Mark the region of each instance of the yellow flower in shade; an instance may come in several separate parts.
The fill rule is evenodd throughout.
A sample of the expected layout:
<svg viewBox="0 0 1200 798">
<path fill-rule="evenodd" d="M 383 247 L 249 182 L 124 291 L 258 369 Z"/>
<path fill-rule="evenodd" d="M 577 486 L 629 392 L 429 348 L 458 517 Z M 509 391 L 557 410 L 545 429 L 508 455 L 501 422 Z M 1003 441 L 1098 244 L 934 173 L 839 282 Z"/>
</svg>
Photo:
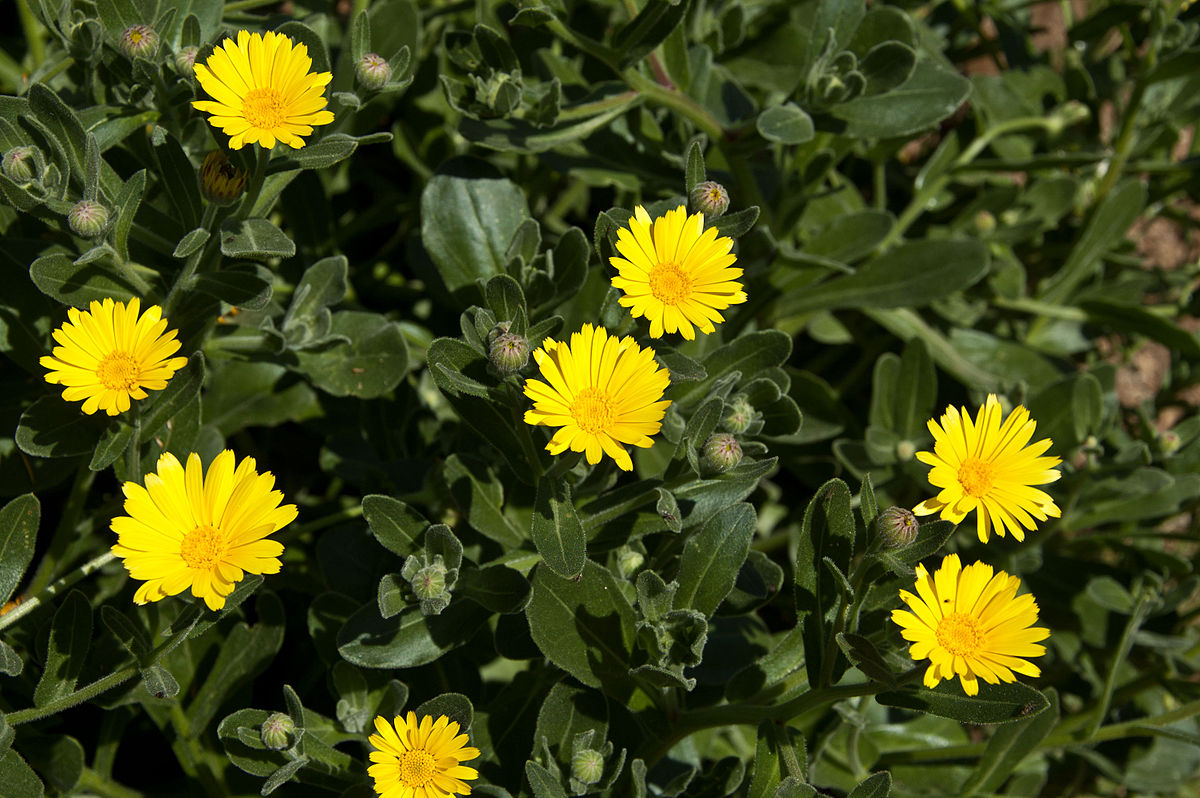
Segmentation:
<svg viewBox="0 0 1200 798">
<path fill-rule="evenodd" d="M 200 86 L 214 99 L 193 101 L 192 106 L 209 114 L 209 122 L 230 136 L 229 148 L 238 149 L 248 143 L 256 143 L 265 148 L 273 148 L 277 140 L 297 150 L 305 145 L 304 137 L 312 134 L 314 126 L 333 122 L 333 113 L 327 110 L 324 89 L 332 77 L 330 72 L 310 73 L 312 62 L 303 43 L 294 44 L 289 37 L 273 32 L 259 34 L 241 30 L 235 42 L 229 38 L 216 47 L 206 62 L 193 65 Z"/>
<path fill-rule="evenodd" d="M 556 455 L 568 449 L 585 453 L 587 462 L 595 465 L 606 452 L 622 470 L 632 471 L 632 460 L 622 443 L 649 448 L 653 443 L 650 437 L 660 431 L 662 418 L 671 401 L 660 399 L 669 384 L 669 372 L 656 366 L 653 349 L 639 347 L 632 338 L 610 336 L 605 328 L 585 324 L 581 331 L 573 334 L 569 344 L 547 338 L 533 356 L 545 380 L 528 379 L 523 392 L 534 401 L 534 408 L 525 412 L 524 419 L 527 424 L 560 427 L 545 448 Z"/>
<path fill-rule="evenodd" d="M 460 725 L 443 715 L 435 719 L 427 714 L 419 720 L 411 710 L 406 717 L 396 716 L 391 724 L 383 716 L 374 719 L 377 734 L 369 736 L 369 742 L 377 749 L 368 754 L 372 765 L 367 769 L 381 798 L 450 798 L 456 795 L 469 795 L 472 789 L 464 781 L 478 778 L 477 770 L 460 763 L 480 756 L 480 750 L 467 745 L 469 736 L 459 733 Z"/>
<path fill-rule="evenodd" d="M 650 323 L 650 337 L 657 338 L 668 332 L 678 332 L 687 340 L 695 339 L 695 328 L 708 335 L 724 318 L 719 311 L 746 301 L 747 297 L 738 278 L 744 273 L 738 268 L 731 268 L 737 257 L 731 253 L 733 239 L 718 236 L 715 228 L 704 229 L 704 215 L 700 213 L 688 216 L 683 205 L 652 221 L 643 207 L 638 206 L 628 228 L 618 230 L 617 249 L 623 257 L 611 257 L 610 262 L 618 271 L 611 284 L 625 294 L 618 301 L 636 317 L 645 317 Z"/>
<path fill-rule="evenodd" d="M 270 574 L 279 572 L 283 544 L 265 538 L 293 521 L 298 514 L 295 505 L 280 505 L 284 495 L 275 489 L 271 472 L 257 473 L 254 458 L 244 457 L 236 467 L 233 451 L 223 450 L 203 473 L 199 454 L 189 454 L 186 468 L 169 452 L 159 458 L 155 473 L 145 475 L 144 486 L 129 481 L 123 485 L 125 515 L 113 518 L 111 528 L 119 537 L 111 551 L 122 559 L 132 578 L 146 582 L 135 592 L 134 601 L 141 604 L 177 594 L 189 588 L 213 610 L 220 610 L 243 573 Z"/>
<path fill-rule="evenodd" d="M 45 377 L 47 383 L 65 385 L 62 395 L 66 401 L 83 401 L 82 411 L 90 415 L 102 408 L 111 417 L 130 409 L 132 399 L 145 399 L 148 395 L 146 390 L 162 390 L 174 374 L 188 362 L 184 357 L 169 357 L 181 347 L 176 330 L 166 331 L 167 321 L 161 318 L 161 307 L 151 306 L 139 315 L 140 299 L 132 298 L 128 304 L 110 299 L 91 301 L 89 311 L 68 308 L 68 321 L 52 333 L 57 345 L 51 355 L 40 357 L 40 364 L 49 370 Z"/>
<path fill-rule="evenodd" d="M 1024 530 L 1036 530 L 1035 522 L 1060 517 L 1061 511 L 1049 495 L 1033 486 L 1047 484 L 1059 479 L 1060 458 L 1040 456 L 1053 444 L 1049 438 L 1028 445 L 1036 426 L 1025 407 L 1018 406 L 1005 420 L 996 395 L 989 395 L 973 422 L 965 408 L 949 406 L 939 422 L 929 420 L 928 427 L 934 438 L 934 452 L 916 452 L 916 458 L 933 467 L 928 476 L 930 483 L 941 490 L 937 496 L 923 502 L 912 510 L 918 515 L 940 514 L 941 518 L 958 524 L 972 511 L 976 511 L 977 531 L 980 541 L 987 543 L 991 530 L 1003 537 L 1009 531 L 1019 542 L 1024 540 Z"/>
<path fill-rule="evenodd" d="M 966 695 L 978 695 L 980 678 L 991 684 L 1015 681 L 1014 672 L 1033 677 L 1040 675 L 1040 668 L 1021 658 L 1042 656 L 1046 648 L 1037 642 L 1049 637 L 1049 630 L 1032 625 L 1038 621 L 1038 608 L 1032 594 L 1017 595 L 1021 580 L 980 562 L 962 568 L 957 554 L 944 557 L 940 567 L 932 577 L 923 565 L 917 565 L 916 595 L 901 589 L 899 596 L 911 610 L 892 610 L 891 619 L 903 629 L 902 636 L 913 644 L 908 651 L 915 662 L 928 658 L 931 662 L 924 675 L 924 684 L 931 688 L 944 679 L 953 679 L 957 674 Z"/>
</svg>

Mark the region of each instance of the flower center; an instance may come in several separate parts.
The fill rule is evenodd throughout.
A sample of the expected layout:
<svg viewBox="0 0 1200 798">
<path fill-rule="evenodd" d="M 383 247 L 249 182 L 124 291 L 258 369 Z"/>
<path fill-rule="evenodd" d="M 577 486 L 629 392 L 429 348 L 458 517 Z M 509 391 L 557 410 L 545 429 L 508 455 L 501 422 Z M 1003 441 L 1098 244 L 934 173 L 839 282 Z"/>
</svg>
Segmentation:
<svg viewBox="0 0 1200 798">
<path fill-rule="evenodd" d="M 692 293 L 693 279 L 676 264 L 672 263 L 659 263 L 651 271 L 649 277 L 649 286 L 652 294 L 664 304 L 675 305 L 690 297 Z"/>
<path fill-rule="evenodd" d="M 185 535 L 181 543 L 180 556 L 190 568 L 201 569 L 210 569 L 217 563 L 224 554 L 226 549 L 226 543 L 225 536 L 218 530 L 208 526 L 200 526 Z"/>
<path fill-rule="evenodd" d="M 285 105 L 282 95 L 277 89 L 270 87 L 255 88 L 247 93 L 243 100 L 242 113 L 248 123 L 253 127 L 262 130 L 270 130 L 278 127 L 283 124 Z"/>
<path fill-rule="evenodd" d="M 431 781 L 435 771 L 436 761 L 430 753 L 422 749 L 416 749 L 404 752 L 399 759 L 399 775 L 401 783 L 411 788 L 421 787 Z"/>
<path fill-rule="evenodd" d="M 975 618 L 965 613 L 955 612 L 943 618 L 937 627 L 936 636 L 939 645 L 951 654 L 959 656 L 973 656 L 978 654 L 983 644 L 983 634 Z"/>
<path fill-rule="evenodd" d="M 98 365 L 96 373 L 99 380 L 104 387 L 111 390 L 127 390 L 138 381 L 140 370 L 132 354 L 120 351 L 116 351 L 107 355 Z"/>
<path fill-rule="evenodd" d="M 579 428 L 587 433 L 594 434 L 610 429 L 614 421 L 614 414 L 608 395 L 599 389 L 589 387 L 580 392 L 576 397 L 570 408 L 571 414 Z"/>
<path fill-rule="evenodd" d="M 971 457 L 962 462 L 957 473 L 958 480 L 964 492 L 976 498 L 982 498 L 992 489 L 995 479 L 995 470 L 992 464 L 983 462 L 977 458 Z"/>
</svg>

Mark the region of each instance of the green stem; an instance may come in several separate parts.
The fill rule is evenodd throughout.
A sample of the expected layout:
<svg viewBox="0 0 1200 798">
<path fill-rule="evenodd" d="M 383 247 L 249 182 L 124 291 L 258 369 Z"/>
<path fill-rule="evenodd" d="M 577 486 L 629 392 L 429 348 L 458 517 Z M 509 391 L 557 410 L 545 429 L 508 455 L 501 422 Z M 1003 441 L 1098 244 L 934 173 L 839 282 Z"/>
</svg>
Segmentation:
<svg viewBox="0 0 1200 798">
<path fill-rule="evenodd" d="M 271 150 L 256 144 L 256 163 L 244 199 L 238 210 L 238 218 L 243 219 L 249 218 L 261 193 L 266 174 L 267 166 L 271 156 Z"/>
<path fill-rule="evenodd" d="M 117 686 L 138 674 L 139 670 L 138 665 L 130 665 L 96 681 L 60 699 L 49 702 L 44 705 L 6 714 L 5 719 L 10 726 L 15 726 L 49 716 L 73 707 L 91 699 Z"/>
<path fill-rule="evenodd" d="M 1076 322 L 1086 321 L 1088 313 L 1078 308 L 1058 305 L 1029 298 L 1020 298 L 1011 300 L 1000 297 L 995 297 L 992 302 L 996 307 Z"/>
<path fill-rule="evenodd" d="M 110 550 L 80 566 L 50 585 L 42 589 L 30 598 L 0 617 L 0 630 L 9 626 L 55 596 L 60 594 L 84 578 L 115 559 L 115 555 Z"/>
<path fill-rule="evenodd" d="M 74 539 L 83 508 L 96 474 L 88 466 L 87 462 L 81 461 L 69 494 L 63 508 L 63 513 L 53 535 L 49 548 L 41 560 L 27 591 L 31 595 L 40 593 L 53 579 L 59 562 Z M 0 619 L 0 629 L 7 625 L 4 620 L 13 614 L 14 611 Z"/>
<path fill-rule="evenodd" d="M 76 786 L 77 789 L 106 798 L 142 798 L 143 793 L 124 786 L 90 768 L 85 767 Z"/>
<path fill-rule="evenodd" d="M 205 209 L 201 222 L 201 228 L 210 232 L 210 239 L 206 244 L 197 248 L 188 258 L 163 303 L 163 316 L 168 316 L 172 313 L 182 296 L 182 292 L 186 290 L 187 284 L 192 280 L 205 256 L 210 251 L 217 251 L 213 245 L 212 234 L 218 211 L 219 206 L 209 203 Z"/>
<path fill-rule="evenodd" d="M 141 472 L 141 448 L 142 420 L 140 412 L 140 406 L 135 404 L 131 409 L 129 421 L 132 431 L 124 457 L 125 479 L 130 480 L 140 480 L 143 476 Z"/>
<path fill-rule="evenodd" d="M 1135 143 L 1136 123 L 1147 84 L 1143 79 L 1136 79 L 1130 95 L 1114 149 L 1113 157 L 1096 191 L 1093 203 L 1097 205 L 1103 201 L 1123 174 L 1127 163 Z M 1144 76 L 1154 68 L 1157 62 L 1158 51 L 1161 41 L 1161 31 L 1155 31 L 1149 38 L 1147 49 L 1140 74 Z"/>
<path fill-rule="evenodd" d="M 213 798 L 221 798 L 229 794 L 216 771 L 211 767 L 205 750 L 191 730 L 191 725 L 177 700 L 172 700 L 170 719 L 175 736 L 172 748 L 186 775 L 193 779 L 198 779 L 207 794 Z"/>
<path fill-rule="evenodd" d="M 1088 726 L 1085 736 L 1085 740 L 1094 740 L 1108 711 L 1115 688 L 1119 669 L 1125 662 L 1133 643 L 1133 639 L 1149 611 L 1151 602 L 1150 597 L 1143 593 L 1128 620 L 1116 652 L 1113 656 L 1104 684 L 1100 700 L 1092 711 L 1094 719 Z"/>
<path fill-rule="evenodd" d="M 289 531 L 291 537 L 297 537 L 326 528 L 335 524 L 361 517 L 364 511 L 361 503 L 343 509 L 333 513 L 297 526 Z"/>
<path fill-rule="evenodd" d="M 23 32 L 24 40 L 28 48 L 32 63 L 31 67 L 35 68 L 43 62 L 45 58 L 44 36 L 45 30 L 32 11 L 27 0 L 17 0 L 18 12 Z"/>
<path fill-rule="evenodd" d="M 223 9 L 223 13 L 228 14 L 233 12 L 253 10 L 273 5 L 277 5 L 277 0 L 235 0 L 232 2 L 225 2 Z"/>
</svg>

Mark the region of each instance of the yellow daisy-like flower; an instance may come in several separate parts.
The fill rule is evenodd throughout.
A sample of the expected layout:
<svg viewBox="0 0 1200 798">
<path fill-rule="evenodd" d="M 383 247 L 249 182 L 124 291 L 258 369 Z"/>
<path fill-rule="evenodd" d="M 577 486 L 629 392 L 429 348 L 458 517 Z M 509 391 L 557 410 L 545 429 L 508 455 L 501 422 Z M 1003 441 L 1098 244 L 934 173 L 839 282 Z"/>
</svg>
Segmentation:
<svg viewBox="0 0 1200 798">
<path fill-rule="evenodd" d="M 928 499 L 913 509 L 918 516 L 939 513 L 941 518 L 958 524 L 972 511 L 977 511 L 977 537 L 986 544 L 992 530 L 1002 537 L 1009 531 L 1019 542 L 1024 540 L 1024 530 L 1036 530 L 1035 522 L 1060 517 L 1061 511 L 1048 494 L 1032 486 L 1047 484 L 1059 479 L 1059 458 L 1041 456 L 1053 443 L 1047 438 L 1028 445 L 1036 426 L 1025 407 L 1017 406 L 1005 421 L 996 395 L 989 395 L 973 422 L 965 408 L 948 407 L 939 423 L 931 419 L 927 425 L 934 438 L 934 452 L 916 452 L 916 458 L 933 467 L 928 476 L 930 483 L 942 490 L 936 497 Z"/>
<path fill-rule="evenodd" d="M 669 372 L 656 366 L 653 349 L 643 349 L 631 338 L 610 336 L 605 328 L 585 324 L 581 331 L 573 334 L 569 344 L 547 338 L 533 356 L 545 380 L 528 379 L 524 388 L 525 395 L 534 400 L 534 407 L 524 414 L 525 423 L 560 427 L 545 448 L 556 455 L 568 449 L 585 453 L 587 462 L 595 465 L 606 452 L 622 470 L 632 471 L 632 460 L 622 443 L 645 448 L 654 444 L 650 437 L 659 432 L 664 414 L 671 401 L 660 399 L 669 384 Z"/>
<path fill-rule="evenodd" d="M 162 390 L 175 373 L 187 363 L 187 357 L 169 357 L 180 348 L 176 330 L 166 331 L 167 321 L 161 318 L 161 307 L 152 305 L 140 314 L 140 299 L 134 298 L 127 304 L 110 299 L 91 301 L 88 312 L 69 307 L 67 322 L 53 332 L 53 338 L 59 345 L 52 350 L 52 356 L 42 356 L 39 363 L 50 371 L 44 376 L 48 383 L 66 386 L 61 396 L 68 401 L 84 401 L 82 411 L 90 415 L 102 408 L 111 417 L 130 409 L 132 399 L 146 399 L 148 390 Z"/>
<path fill-rule="evenodd" d="M 683 205 L 652 221 L 643 207 L 638 206 L 628 228 L 618 230 L 617 249 L 623 257 L 611 257 L 610 262 L 620 273 L 612 279 L 612 285 L 626 294 L 617 301 L 636 317 L 645 317 L 650 323 L 650 337 L 659 338 L 666 332 L 679 332 L 687 341 L 695 338 L 694 327 L 706 334 L 714 332 L 716 323 L 725 321 L 720 311 L 748 299 L 738 279 L 744 272 L 739 268 L 731 268 L 737 257 L 731 253 L 733 239 L 718 236 L 715 228 L 704 229 L 704 215 L 699 213 L 688 216 Z"/>
<path fill-rule="evenodd" d="M 173 454 L 165 453 L 158 460 L 155 473 L 145 475 L 145 486 L 130 481 L 123 485 L 125 516 L 114 517 L 110 528 L 119 535 L 113 549 L 133 578 L 145 581 L 133 598 L 139 605 L 174 595 L 188 588 L 212 610 L 219 610 L 244 573 L 271 574 L 279 572 L 283 544 L 264 538 L 292 522 L 297 516 L 296 505 L 280 505 L 284 495 L 275 489 L 271 472 L 257 473 L 254 459 L 246 456 L 236 467 L 233 451 L 222 451 L 203 474 L 199 454 L 190 453 L 185 469 Z"/>
<path fill-rule="evenodd" d="M 965 694 L 978 695 L 978 678 L 992 684 L 1015 681 L 1014 672 L 1035 677 L 1040 675 L 1040 668 L 1021 658 L 1044 655 L 1045 647 L 1037 643 L 1050 635 L 1049 630 L 1032 625 L 1038 621 L 1038 608 L 1032 594 L 1017 595 L 1021 580 L 980 562 L 962 568 L 957 554 L 944 557 L 940 567 L 932 577 L 923 565 L 917 565 L 916 595 L 902 589 L 899 595 L 911 610 L 892 610 L 891 619 L 903 629 L 902 636 L 913 644 L 908 651 L 915 662 L 927 658 L 931 662 L 924 675 L 924 685 L 931 688 L 943 680 L 958 676 Z"/>
<path fill-rule="evenodd" d="M 464 781 L 479 778 L 476 770 L 460 763 L 480 756 L 480 750 L 467 744 L 469 740 L 467 734 L 459 734 L 460 725 L 443 715 L 435 719 L 427 714 L 418 721 L 415 712 L 409 711 L 406 717 L 396 716 L 391 724 L 383 716 L 374 719 L 377 734 L 369 736 L 369 742 L 377 749 L 369 754 L 371 765 L 367 771 L 374 780 L 374 788 L 381 798 L 451 798 L 456 795 L 469 795 L 472 789 Z"/>
<path fill-rule="evenodd" d="M 210 114 L 209 122 L 229 135 L 231 149 L 239 149 L 247 143 L 257 143 L 268 150 L 278 141 L 298 150 L 305 145 L 304 137 L 312 134 L 314 126 L 333 122 L 333 113 L 327 110 L 324 89 L 332 77 L 330 72 L 309 73 L 313 62 L 304 43 L 294 44 L 289 37 L 273 32 L 261 34 L 238 31 L 236 43 L 228 37 L 204 63 L 195 63 L 194 70 L 199 83 L 214 100 L 193 100 L 193 107 Z"/>
</svg>

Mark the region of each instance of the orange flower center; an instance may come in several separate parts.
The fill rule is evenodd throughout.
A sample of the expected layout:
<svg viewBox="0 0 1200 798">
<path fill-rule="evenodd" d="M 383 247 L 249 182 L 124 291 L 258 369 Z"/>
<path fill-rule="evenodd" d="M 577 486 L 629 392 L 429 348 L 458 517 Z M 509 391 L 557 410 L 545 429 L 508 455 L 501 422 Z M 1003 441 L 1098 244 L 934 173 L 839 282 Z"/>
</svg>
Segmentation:
<svg viewBox="0 0 1200 798">
<path fill-rule="evenodd" d="M 590 387 L 584 389 L 577 395 L 570 408 L 571 414 L 579 428 L 587 433 L 594 434 L 609 430 L 613 424 L 615 415 L 608 396 L 604 391 Z"/>
<path fill-rule="evenodd" d="M 96 373 L 99 380 L 106 389 L 115 390 L 127 390 L 137 382 L 140 372 L 138 365 L 132 354 L 121 351 L 114 351 L 106 356 L 98 365 Z"/>
<path fill-rule="evenodd" d="M 209 526 L 200 526 L 185 535 L 181 543 L 180 555 L 189 568 L 200 569 L 212 569 L 224 555 L 227 547 L 227 542 L 223 533 Z"/>
<path fill-rule="evenodd" d="M 944 617 L 940 622 L 936 630 L 936 637 L 940 646 L 950 653 L 957 656 L 976 656 L 982 647 L 984 635 L 976 618 L 964 613 L 956 612 Z"/>
<path fill-rule="evenodd" d="M 651 270 L 648 281 L 651 293 L 664 304 L 675 305 L 691 297 L 693 282 L 691 276 L 684 272 L 676 263 L 659 263 Z"/>
<path fill-rule="evenodd" d="M 976 498 L 983 498 L 992 488 L 995 481 L 995 467 L 990 463 L 986 463 L 975 457 L 970 457 L 962 462 L 957 473 L 958 480 L 965 493 Z"/>
<path fill-rule="evenodd" d="M 398 762 L 400 779 L 403 784 L 411 788 L 420 787 L 425 785 L 432 780 L 436 767 L 436 761 L 430 753 L 422 749 L 416 749 L 403 752 Z"/>
<path fill-rule="evenodd" d="M 262 130 L 271 130 L 283 125 L 285 106 L 283 95 L 276 89 L 271 87 L 262 87 L 253 89 L 247 93 L 243 100 L 242 113 L 246 120 L 252 127 Z"/>
</svg>

